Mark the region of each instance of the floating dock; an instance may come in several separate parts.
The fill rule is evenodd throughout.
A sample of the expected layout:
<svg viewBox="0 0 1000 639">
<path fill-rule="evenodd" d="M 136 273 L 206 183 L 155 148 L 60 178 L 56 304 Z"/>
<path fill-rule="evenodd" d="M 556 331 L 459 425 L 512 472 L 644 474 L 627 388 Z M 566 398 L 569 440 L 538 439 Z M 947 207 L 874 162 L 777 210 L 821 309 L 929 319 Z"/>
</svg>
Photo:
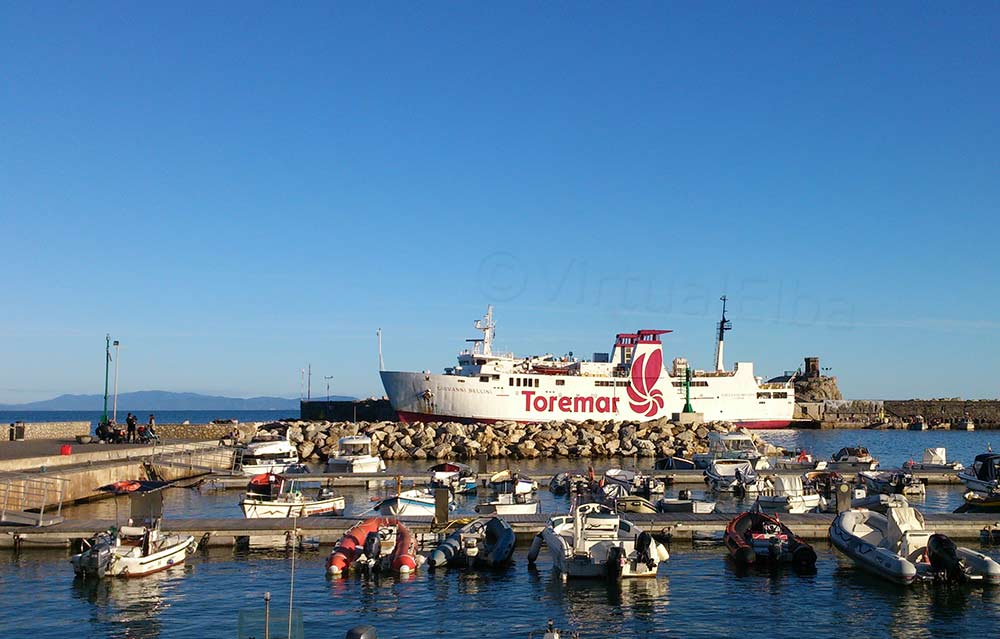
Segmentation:
<svg viewBox="0 0 1000 639">
<path fill-rule="evenodd" d="M 309 540 L 324 545 L 333 545 L 351 527 L 364 518 L 348 517 L 314 517 L 302 519 L 263 518 L 259 519 L 223 518 L 165 519 L 162 524 L 163 531 L 193 535 L 202 547 L 217 546 L 259 545 L 282 546 L 293 539 L 292 529 L 298 541 Z M 112 520 L 88 519 L 84 520 L 68 520 L 46 527 L 0 526 L 0 548 L 16 549 L 34 547 L 73 547 L 76 543 L 112 526 Z M 683 542 L 721 535 L 734 513 L 695 514 L 691 513 L 630 514 L 624 515 L 643 529 L 657 536 Z M 979 540 L 984 529 L 1000 529 L 1000 513 L 973 514 L 925 514 L 926 528 L 945 534 L 957 540 Z M 811 514 L 782 514 L 780 519 L 804 539 L 825 540 L 835 515 L 826 513 Z M 527 542 L 544 528 L 549 518 L 547 514 L 513 515 L 504 518 L 511 524 L 520 542 Z M 449 526 L 435 526 L 431 517 L 401 517 L 418 536 L 425 537 L 452 530 L 462 519 L 452 520 Z"/>
</svg>

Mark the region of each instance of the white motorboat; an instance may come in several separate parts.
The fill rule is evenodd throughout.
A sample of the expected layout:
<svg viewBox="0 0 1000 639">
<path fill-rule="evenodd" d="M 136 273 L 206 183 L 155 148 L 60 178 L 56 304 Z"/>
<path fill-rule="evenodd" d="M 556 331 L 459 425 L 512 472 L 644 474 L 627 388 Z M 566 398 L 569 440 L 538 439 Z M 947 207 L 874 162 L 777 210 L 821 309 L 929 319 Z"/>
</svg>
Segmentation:
<svg viewBox="0 0 1000 639">
<path fill-rule="evenodd" d="M 655 577 L 660 562 L 670 558 L 666 548 L 656 542 L 650 534 L 641 530 L 606 506 L 594 503 L 578 505 L 571 514 L 552 517 L 543 531 L 534 539 L 527 559 L 533 563 L 537 558 L 543 541 L 549 548 L 555 568 L 567 577 L 605 578 L 611 580 L 632 577 Z"/>
<path fill-rule="evenodd" d="M 966 417 L 958 420 L 952 424 L 951 430 L 955 430 L 974 431 L 975 429 L 974 421 L 970 418 Z"/>
<path fill-rule="evenodd" d="M 714 459 L 705 472 L 705 481 L 711 490 L 721 493 L 733 493 L 738 496 L 746 494 L 759 492 L 765 485 L 763 478 L 759 477 L 749 460 L 735 459 Z"/>
<path fill-rule="evenodd" d="M 966 487 L 975 492 L 989 494 L 1000 489 L 1000 454 L 990 452 L 977 455 L 971 467 L 965 469 L 958 473 L 958 477 L 965 483 Z"/>
<path fill-rule="evenodd" d="M 679 490 L 677 498 L 661 498 L 656 503 L 657 510 L 662 513 L 673 512 L 687 512 L 699 514 L 705 514 L 714 513 L 716 506 L 716 502 L 707 500 L 701 500 L 693 499 L 689 490 Z"/>
<path fill-rule="evenodd" d="M 909 507 L 909 503 L 905 496 L 900 494 L 884 494 L 880 493 L 870 494 L 863 488 L 856 488 L 852 497 L 851 507 L 857 509 L 862 508 L 875 511 L 884 514 L 890 509 L 900 507 Z"/>
<path fill-rule="evenodd" d="M 538 486 L 537 482 L 526 476 L 521 474 L 516 471 L 506 470 L 494 474 L 490 478 L 489 483 L 491 488 L 498 493 L 504 493 L 527 494 L 533 493 L 537 490 Z"/>
<path fill-rule="evenodd" d="M 925 448 L 923 452 L 921 461 L 917 462 L 910 460 L 903 464 L 903 469 L 910 471 L 923 471 L 927 470 L 940 471 L 960 471 L 964 469 L 963 464 L 959 462 L 948 462 L 945 447 L 935 447 L 933 448 Z"/>
<path fill-rule="evenodd" d="M 101 487 L 100 491 L 129 497 L 129 514 L 125 525 L 115 526 L 85 541 L 83 550 L 69 559 L 77 576 L 102 578 L 106 576 L 139 577 L 158 572 L 182 563 L 188 554 L 195 552 L 197 545 L 192 535 L 163 534 L 161 530 L 162 500 L 161 490 L 169 486 L 169 482 L 131 481 L 125 480 Z M 142 513 L 142 523 L 136 526 L 132 517 Z"/>
<path fill-rule="evenodd" d="M 80 553 L 72 556 L 70 560 L 77 576 L 102 578 L 106 576 L 139 577 L 151 574 L 182 563 L 188 554 L 193 553 L 198 547 L 192 535 L 162 534 L 158 519 L 150 526 L 121 526 L 100 534 L 85 542 L 85 549 Z"/>
<path fill-rule="evenodd" d="M 885 515 L 863 509 L 851 509 L 837 516 L 830 528 L 830 539 L 834 546 L 861 567 L 896 583 L 909 584 L 916 581 L 981 582 L 1000 585 L 1000 565 L 987 556 L 967 548 L 957 547 L 951 539 L 944 535 L 925 530 L 923 517 L 919 511 L 909 507 L 890 508 Z"/>
<path fill-rule="evenodd" d="M 474 512 L 485 515 L 498 515 L 503 516 L 521 514 L 536 514 L 539 510 L 539 501 L 531 494 L 519 493 L 497 493 L 495 496 L 476 505 Z"/>
<path fill-rule="evenodd" d="M 856 446 L 858 447 L 845 447 L 841 449 L 834 454 L 831 461 L 827 463 L 826 469 L 837 471 L 852 471 L 857 472 L 867 470 L 877 470 L 879 463 L 870 453 L 866 447 Z"/>
<path fill-rule="evenodd" d="M 376 509 L 379 513 L 385 516 L 435 516 L 436 507 L 434 490 L 429 489 L 410 489 L 412 490 L 401 491 L 397 494 L 386 498 L 378 502 Z M 453 508 L 453 501 L 450 491 L 448 497 L 449 510 Z"/>
<path fill-rule="evenodd" d="M 275 437 L 264 435 L 258 435 L 242 449 L 238 468 L 245 474 L 251 476 L 266 473 L 282 474 L 302 471 L 297 447 L 284 437 Z"/>
<path fill-rule="evenodd" d="M 821 495 L 814 490 L 804 487 L 802 477 L 795 475 L 776 475 L 767 482 L 771 485 L 761 491 L 757 499 L 758 506 L 764 512 L 774 512 L 779 511 L 799 514 L 818 510 L 823 504 L 824 500 Z"/>
<path fill-rule="evenodd" d="M 745 431 L 736 431 L 728 433 L 710 432 L 708 436 L 709 441 L 707 453 L 695 454 L 692 458 L 696 468 L 707 469 L 713 460 L 720 459 L 740 459 L 750 461 L 755 470 L 765 470 L 770 468 L 770 463 L 756 445 L 751 435 Z"/>
<path fill-rule="evenodd" d="M 923 483 L 915 479 L 911 473 L 900 471 L 862 471 L 858 473 L 868 493 L 895 494 L 910 496 L 921 496 L 926 494 L 926 489 Z"/>
<path fill-rule="evenodd" d="M 373 454 L 371 437 L 362 435 L 342 437 L 338 441 L 338 453 L 328 460 L 325 469 L 326 473 L 375 473 L 385 471 L 386 466 L 383 460 L 378 456 Z"/>
<path fill-rule="evenodd" d="M 430 483 L 430 488 L 447 488 L 454 494 L 471 494 L 477 492 L 477 481 L 476 474 L 468 465 L 452 462 L 444 462 L 433 466 L 428 470 L 431 474 Z"/>
<path fill-rule="evenodd" d="M 250 518 L 281 518 L 342 515 L 345 507 L 345 497 L 335 494 L 329 487 L 308 487 L 293 478 L 270 473 L 254 476 L 248 484 L 246 493 L 240 504 L 245 517 Z"/>
</svg>

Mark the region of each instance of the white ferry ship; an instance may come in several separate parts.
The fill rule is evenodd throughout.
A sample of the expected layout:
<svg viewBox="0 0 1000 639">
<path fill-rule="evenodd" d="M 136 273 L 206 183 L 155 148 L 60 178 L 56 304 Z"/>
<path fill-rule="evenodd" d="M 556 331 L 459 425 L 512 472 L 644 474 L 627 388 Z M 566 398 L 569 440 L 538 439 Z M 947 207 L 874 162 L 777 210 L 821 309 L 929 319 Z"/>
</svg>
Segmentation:
<svg viewBox="0 0 1000 639">
<path fill-rule="evenodd" d="M 732 327 L 725 315 L 725 297 L 719 326 L 715 371 L 692 370 L 688 387 L 688 360 L 675 357 L 669 370 L 664 365 L 662 336 L 673 331 L 651 330 L 617 334 L 612 353 L 596 353 L 592 362 L 553 356 L 523 357 L 493 352 L 493 307 L 489 306 L 485 318 L 474 323 L 483 337 L 469 340 L 473 346 L 459 354 L 457 366 L 445 369 L 445 373 L 380 371 L 389 402 L 403 422 L 455 421 L 492 423 L 498 421 L 533 423 L 564 419 L 585 420 L 652 420 L 684 411 L 688 390 L 692 410 L 703 414 L 706 421 L 726 420 L 747 428 L 770 429 L 787 427 L 792 420 L 794 405 L 794 382 L 766 383 L 755 376 L 752 362 L 738 362 L 731 371 L 723 366 L 724 333 Z"/>
</svg>

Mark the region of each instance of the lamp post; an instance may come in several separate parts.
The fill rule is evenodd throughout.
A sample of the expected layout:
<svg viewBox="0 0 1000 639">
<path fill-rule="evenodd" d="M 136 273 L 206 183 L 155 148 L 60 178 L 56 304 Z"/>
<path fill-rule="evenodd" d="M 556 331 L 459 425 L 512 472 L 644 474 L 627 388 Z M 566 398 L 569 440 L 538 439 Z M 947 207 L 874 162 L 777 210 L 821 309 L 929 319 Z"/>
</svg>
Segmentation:
<svg viewBox="0 0 1000 639">
<path fill-rule="evenodd" d="M 105 386 L 104 397 L 103 414 L 101 424 L 105 426 L 108 422 L 107 415 L 108 386 L 109 376 L 109 364 L 111 360 L 110 349 L 110 335 L 106 333 L 106 348 L 105 371 Z"/>
<path fill-rule="evenodd" d="M 115 350 L 115 357 L 114 388 L 113 411 L 112 422 L 117 424 L 117 406 L 118 384 L 118 373 L 120 349 L 119 351 L 120 343 L 117 339 L 113 343 Z"/>
<path fill-rule="evenodd" d="M 330 380 L 333 379 L 333 376 L 323 376 L 326 381 L 326 401 L 329 402 L 330 400 Z"/>
</svg>

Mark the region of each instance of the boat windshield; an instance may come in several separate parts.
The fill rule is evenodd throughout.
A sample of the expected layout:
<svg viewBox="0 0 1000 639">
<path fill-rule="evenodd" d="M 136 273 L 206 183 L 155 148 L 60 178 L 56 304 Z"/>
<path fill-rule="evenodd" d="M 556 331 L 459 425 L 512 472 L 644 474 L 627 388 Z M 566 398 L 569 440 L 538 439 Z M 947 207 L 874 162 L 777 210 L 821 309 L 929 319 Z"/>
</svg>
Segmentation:
<svg viewBox="0 0 1000 639">
<path fill-rule="evenodd" d="M 340 454 L 344 456 L 354 456 L 369 455 L 369 444 L 365 443 L 345 443 L 340 445 Z"/>
</svg>

